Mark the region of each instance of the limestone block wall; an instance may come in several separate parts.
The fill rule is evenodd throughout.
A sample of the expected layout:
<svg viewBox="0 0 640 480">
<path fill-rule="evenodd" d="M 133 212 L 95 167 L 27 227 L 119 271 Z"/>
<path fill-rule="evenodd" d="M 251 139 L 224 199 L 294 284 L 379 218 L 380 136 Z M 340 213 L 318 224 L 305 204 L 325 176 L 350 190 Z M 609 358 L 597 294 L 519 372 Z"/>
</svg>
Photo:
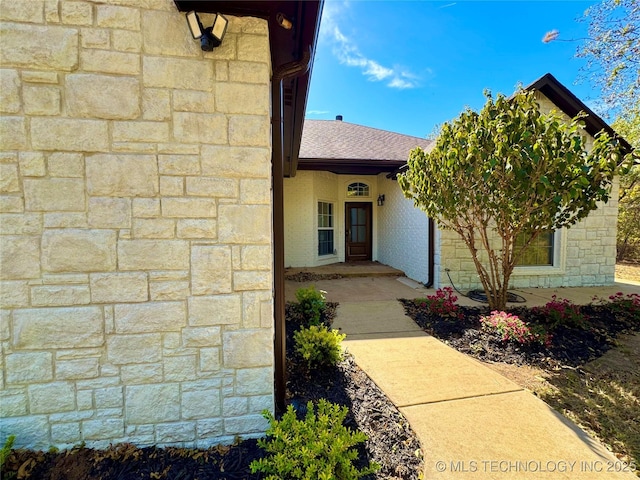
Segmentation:
<svg viewBox="0 0 640 480">
<path fill-rule="evenodd" d="M 63 0 L 2 0 L 0 7 L 0 141 L 0 241 L 1 297 L 0 444 L 8 434 L 17 434 L 17 445 L 37 448 L 68 447 L 83 441 L 98 448 L 120 440 L 141 444 L 204 446 L 240 436 L 262 435 L 267 425 L 260 411 L 273 408 L 273 338 L 270 152 L 270 54 L 266 20 L 232 17 L 222 45 L 212 53 L 202 52 L 172 0 L 67 1 Z"/>
</svg>

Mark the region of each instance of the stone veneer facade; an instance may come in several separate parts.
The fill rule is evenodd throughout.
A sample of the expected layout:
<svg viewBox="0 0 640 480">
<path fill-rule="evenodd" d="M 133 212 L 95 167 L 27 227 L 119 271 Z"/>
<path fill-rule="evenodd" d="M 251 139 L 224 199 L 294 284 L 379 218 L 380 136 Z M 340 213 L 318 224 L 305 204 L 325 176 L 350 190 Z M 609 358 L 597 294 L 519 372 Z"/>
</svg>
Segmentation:
<svg viewBox="0 0 640 480">
<path fill-rule="evenodd" d="M 66 1 L 62 0 L 2 0 L 0 7 L 1 112 L 0 193 L 1 340 L 0 443 L 10 434 L 17 434 L 16 445 L 35 448 L 68 447 L 83 441 L 98 448 L 120 440 L 141 444 L 205 446 L 241 436 L 258 436 L 266 430 L 263 409 L 273 410 L 273 342 L 270 91 L 270 54 L 266 20 L 232 17 L 222 45 L 212 53 L 203 53 L 171 0 Z"/>
</svg>

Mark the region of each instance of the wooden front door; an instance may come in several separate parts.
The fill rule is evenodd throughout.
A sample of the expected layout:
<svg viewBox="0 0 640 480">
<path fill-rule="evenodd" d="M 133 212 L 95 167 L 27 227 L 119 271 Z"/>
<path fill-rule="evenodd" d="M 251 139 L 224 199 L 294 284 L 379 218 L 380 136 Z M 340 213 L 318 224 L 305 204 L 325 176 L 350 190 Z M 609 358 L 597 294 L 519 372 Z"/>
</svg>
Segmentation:
<svg viewBox="0 0 640 480">
<path fill-rule="evenodd" d="M 346 262 L 372 260 L 372 220 L 371 222 L 372 207 L 372 203 L 358 203 L 352 202 L 346 204 L 345 218 L 346 246 Z"/>
</svg>

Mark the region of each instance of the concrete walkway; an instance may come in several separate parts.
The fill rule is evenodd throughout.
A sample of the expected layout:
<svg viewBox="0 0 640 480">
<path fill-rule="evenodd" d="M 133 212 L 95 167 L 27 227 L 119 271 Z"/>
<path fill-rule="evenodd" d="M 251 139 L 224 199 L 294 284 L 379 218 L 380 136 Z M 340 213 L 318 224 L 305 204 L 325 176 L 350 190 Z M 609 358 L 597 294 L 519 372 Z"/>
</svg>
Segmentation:
<svg viewBox="0 0 640 480">
<path fill-rule="evenodd" d="M 425 479 L 585 479 L 628 479 L 637 478 L 634 474 L 615 472 L 623 465 L 601 445 L 529 392 L 478 362 L 424 333 L 406 316 L 397 298 L 414 298 L 433 293 L 408 280 L 385 277 L 365 277 L 312 282 L 319 288 L 327 291 L 327 300 L 340 302 L 334 326 L 346 333 L 345 347 L 354 357 L 356 362 L 386 394 L 406 417 L 421 440 L 425 462 Z M 527 289 L 517 292 L 526 296 L 529 305 L 543 304 L 555 293 L 561 298 L 592 300 L 594 291 L 562 288 L 559 293 L 551 290 Z M 626 293 L 640 293 L 640 286 L 619 284 L 610 289 L 599 288 L 594 292 L 602 298 L 621 290 Z M 307 284 L 287 282 L 288 299 L 296 299 L 292 295 L 296 289 Z"/>
</svg>

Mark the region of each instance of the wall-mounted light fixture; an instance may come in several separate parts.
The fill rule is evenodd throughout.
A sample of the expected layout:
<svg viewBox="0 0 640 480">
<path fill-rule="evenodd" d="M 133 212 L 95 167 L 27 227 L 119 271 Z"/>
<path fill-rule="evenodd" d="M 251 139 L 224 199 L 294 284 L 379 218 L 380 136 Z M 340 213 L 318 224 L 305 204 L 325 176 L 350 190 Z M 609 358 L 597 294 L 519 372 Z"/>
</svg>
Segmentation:
<svg viewBox="0 0 640 480">
<path fill-rule="evenodd" d="M 211 51 L 220 45 L 227 29 L 228 21 L 222 14 L 215 14 L 212 26 L 210 27 L 204 28 L 196 12 L 194 11 L 189 11 L 186 15 L 188 25 L 194 39 L 200 39 L 201 45 L 201 49 L 204 51 Z"/>
<path fill-rule="evenodd" d="M 377 200 L 377 205 L 379 206 L 383 206 L 385 201 L 385 195 L 383 194 L 379 194 Z"/>
<path fill-rule="evenodd" d="M 279 12 L 276 16 L 276 20 L 279 26 L 286 30 L 291 30 L 293 26 L 293 24 L 283 13 Z"/>
</svg>

